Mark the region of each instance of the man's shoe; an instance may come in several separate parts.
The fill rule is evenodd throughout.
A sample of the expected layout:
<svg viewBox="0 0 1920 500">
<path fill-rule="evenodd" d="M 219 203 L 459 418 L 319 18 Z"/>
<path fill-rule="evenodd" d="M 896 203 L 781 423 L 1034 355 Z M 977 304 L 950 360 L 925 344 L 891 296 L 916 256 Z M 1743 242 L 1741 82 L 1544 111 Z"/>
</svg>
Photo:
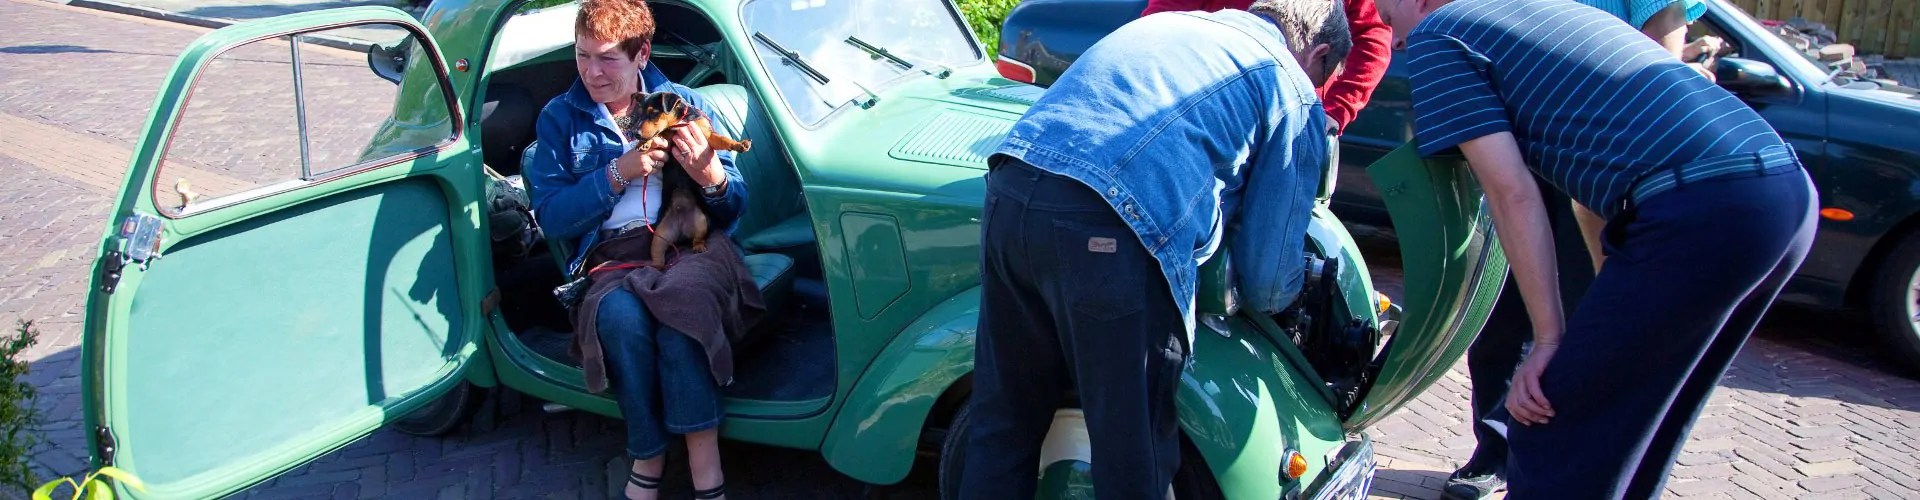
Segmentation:
<svg viewBox="0 0 1920 500">
<path fill-rule="evenodd" d="M 1506 490 L 1506 481 L 1497 474 L 1487 473 L 1465 477 L 1461 477 L 1463 473 L 1457 473 L 1445 483 L 1442 496 L 1443 500 L 1478 500 L 1486 498 L 1497 492 Z"/>
</svg>

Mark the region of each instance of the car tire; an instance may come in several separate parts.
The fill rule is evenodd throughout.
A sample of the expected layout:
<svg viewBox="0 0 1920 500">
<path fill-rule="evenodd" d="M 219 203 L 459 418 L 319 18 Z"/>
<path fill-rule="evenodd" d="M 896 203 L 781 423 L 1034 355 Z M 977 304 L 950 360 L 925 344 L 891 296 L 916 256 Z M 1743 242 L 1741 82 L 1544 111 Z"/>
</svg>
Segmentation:
<svg viewBox="0 0 1920 500">
<path fill-rule="evenodd" d="M 1877 274 L 1869 299 L 1872 317 L 1876 327 L 1893 354 L 1910 373 L 1920 373 L 1920 321 L 1915 320 L 1920 317 L 1920 233 L 1906 235 L 1888 256 Z"/>
<path fill-rule="evenodd" d="M 469 420 L 477 411 L 485 398 L 486 390 L 463 380 L 450 390 L 433 401 L 396 421 L 391 425 L 394 429 L 406 434 L 425 437 L 441 436 L 450 433 Z"/>
<path fill-rule="evenodd" d="M 963 404 L 951 421 L 941 445 L 938 466 L 940 497 L 944 500 L 957 500 L 966 454 L 966 439 L 972 419 L 970 401 Z M 1181 465 L 1172 480 L 1173 498 L 1179 500 L 1218 500 L 1224 497 L 1215 479 L 1196 450 L 1183 435 L 1181 441 Z"/>
</svg>

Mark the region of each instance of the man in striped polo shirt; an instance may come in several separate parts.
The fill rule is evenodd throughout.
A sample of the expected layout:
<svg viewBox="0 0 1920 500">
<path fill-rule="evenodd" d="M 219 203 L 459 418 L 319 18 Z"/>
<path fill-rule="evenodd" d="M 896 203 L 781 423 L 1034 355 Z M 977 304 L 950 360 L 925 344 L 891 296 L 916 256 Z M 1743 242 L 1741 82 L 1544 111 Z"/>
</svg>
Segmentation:
<svg viewBox="0 0 1920 500">
<path fill-rule="evenodd" d="M 1442 493 L 1443 500 L 1478 500 L 1505 489 L 1506 441 L 1503 428 L 1495 428 L 1488 419 L 1506 395 L 1508 378 L 1519 363 L 1524 344 L 1531 335 L 1531 321 L 1511 276 L 1489 319 L 1467 354 L 1471 388 L 1472 429 L 1477 443 L 1470 458 L 1448 478 Z M 1561 304 L 1569 309 L 1578 304 L 1605 257 L 1597 234 L 1605 222 L 1589 210 L 1575 208 L 1566 194 L 1537 178 L 1555 243 Z M 1685 39 L 1687 25 L 1705 13 L 1706 7 L 1702 0 L 1575 0 L 1604 11 L 1628 23 L 1711 80 L 1711 57 L 1724 46 L 1719 38 L 1706 35 L 1688 44 Z M 1583 238 L 1581 228 L 1584 224 L 1597 238 Z"/>
<path fill-rule="evenodd" d="M 1567 0 L 1380 0 L 1380 13 L 1407 48 L 1420 152 L 1431 155 L 1459 147 L 1482 186 L 1533 326 L 1530 350 L 1514 374 L 1505 406 L 1512 414 L 1507 472 L 1513 498 L 1650 498 L 1657 495 L 1692 423 L 1726 367 L 1785 282 L 1804 258 L 1815 228 L 1813 187 L 1788 146 L 1756 113 L 1631 26 L 1603 11 Z M 1597 231 L 1608 259 L 1572 316 L 1565 321 L 1554 281 L 1557 269 L 1543 203 L 1530 169 L 1607 222 Z"/>
</svg>

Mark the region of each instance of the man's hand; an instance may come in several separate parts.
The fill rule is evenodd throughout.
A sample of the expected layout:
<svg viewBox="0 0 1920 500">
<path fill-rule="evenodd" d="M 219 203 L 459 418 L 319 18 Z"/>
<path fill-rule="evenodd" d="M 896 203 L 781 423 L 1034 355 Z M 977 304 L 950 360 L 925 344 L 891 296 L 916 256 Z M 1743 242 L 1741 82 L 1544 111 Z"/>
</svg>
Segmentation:
<svg viewBox="0 0 1920 500">
<path fill-rule="evenodd" d="M 615 161 L 616 168 L 620 176 L 629 181 L 640 179 L 653 174 L 666 160 L 667 153 L 665 140 L 657 137 L 648 142 L 638 146 L 624 154 Z M 615 192 L 623 192 L 618 181 L 613 183 Z"/>
<path fill-rule="evenodd" d="M 1721 38 L 1713 36 L 1702 36 L 1687 44 L 1682 50 L 1681 59 L 1691 62 L 1698 60 L 1703 55 L 1710 57 L 1717 56 L 1726 48 L 1726 44 Z"/>
<path fill-rule="evenodd" d="M 714 151 L 710 147 L 706 134 L 702 133 L 698 127 L 682 124 L 672 128 L 670 151 L 687 172 L 692 179 L 704 187 L 720 183 L 725 180 L 725 174 Z"/>
<path fill-rule="evenodd" d="M 1515 421 L 1523 425 L 1544 424 L 1555 414 L 1540 388 L 1540 378 L 1558 347 L 1556 343 L 1547 343 L 1536 340 L 1515 373 L 1511 381 L 1505 406 Z"/>
<path fill-rule="evenodd" d="M 1719 54 L 1726 49 L 1726 44 L 1722 39 L 1712 36 L 1702 36 L 1683 47 L 1681 57 L 1688 65 L 1711 81 L 1717 82 L 1713 69 L 1713 59 Z"/>
</svg>

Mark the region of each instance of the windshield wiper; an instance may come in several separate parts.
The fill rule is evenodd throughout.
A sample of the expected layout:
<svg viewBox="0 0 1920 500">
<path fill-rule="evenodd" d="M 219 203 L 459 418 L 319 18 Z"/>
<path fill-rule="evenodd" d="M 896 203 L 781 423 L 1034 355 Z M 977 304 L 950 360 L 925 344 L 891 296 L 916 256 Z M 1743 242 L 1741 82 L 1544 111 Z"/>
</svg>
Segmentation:
<svg viewBox="0 0 1920 500">
<path fill-rule="evenodd" d="M 810 78 L 822 85 L 829 83 L 829 79 L 824 75 L 803 60 L 799 54 L 787 49 L 763 33 L 755 31 L 753 37 L 769 47 L 777 53 L 786 61 L 799 69 Z"/>
<path fill-rule="evenodd" d="M 889 51 L 883 48 L 872 45 L 862 40 L 855 36 L 849 36 L 845 41 L 873 55 L 875 59 L 882 58 L 887 59 L 905 69 L 911 69 L 915 66 L 904 59 L 894 55 Z"/>
<path fill-rule="evenodd" d="M 845 41 L 871 54 L 877 59 L 884 58 L 905 69 L 911 70 L 916 67 L 914 64 L 882 47 L 876 46 L 862 40 L 856 36 L 849 36 Z M 937 63 L 933 64 L 938 67 L 940 71 L 922 70 L 927 73 L 943 79 L 952 74 L 952 69 Z"/>
</svg>

